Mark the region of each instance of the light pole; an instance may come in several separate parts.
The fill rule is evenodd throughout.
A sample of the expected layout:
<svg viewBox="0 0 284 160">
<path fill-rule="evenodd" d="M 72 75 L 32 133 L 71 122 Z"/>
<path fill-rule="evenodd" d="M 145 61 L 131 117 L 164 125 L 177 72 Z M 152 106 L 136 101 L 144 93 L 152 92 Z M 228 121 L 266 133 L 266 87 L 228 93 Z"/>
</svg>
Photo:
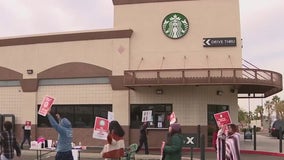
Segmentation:
<svg viewBox="0 0 284 160">
<path fill-rule="evenodd" d="M 247 95 L 249 96 L 248 99 L 248 108 L 249 112 L 248 116 L 249 126 L 250 129 L 251 125 L 251 118 L 250 105 L 250 93 Z"/>
</svg>

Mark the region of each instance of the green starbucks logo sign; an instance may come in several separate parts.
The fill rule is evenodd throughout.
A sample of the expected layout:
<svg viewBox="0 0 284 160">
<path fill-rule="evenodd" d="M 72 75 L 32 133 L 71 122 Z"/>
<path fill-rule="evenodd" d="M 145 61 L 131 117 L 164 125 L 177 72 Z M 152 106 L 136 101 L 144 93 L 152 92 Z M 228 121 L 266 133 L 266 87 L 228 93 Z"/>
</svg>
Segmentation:
<svg viewBox="0 0 284 160">
<path fill-rule="evenodd" d="M 179 13 L 172 13 L 168 15 L 164 18 L 164 19 L 162 23 L 162 29 L 165 35 L 170 38 L 174 39 L 178 39 L 182 37 L 188 32 L 189 28 L 189 24 L 187 18 L 183 15 Z"/>
</svg>

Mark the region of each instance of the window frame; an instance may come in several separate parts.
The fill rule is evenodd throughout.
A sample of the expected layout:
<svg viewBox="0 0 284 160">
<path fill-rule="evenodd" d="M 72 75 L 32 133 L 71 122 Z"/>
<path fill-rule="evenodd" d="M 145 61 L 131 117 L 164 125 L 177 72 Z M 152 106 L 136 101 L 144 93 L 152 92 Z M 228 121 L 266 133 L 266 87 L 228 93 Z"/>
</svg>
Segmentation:
<svg viewBox="0 0 284 160">
<path fill-rule="evenodd" d="M 142 117 L 142 113 L 143 111 L 152 110 L 152 117 L 153 121 L 151 122 L 149 122 L 149 128 L 161 128 L 159 129 L 168 128 L 169 126 L 169 122 L 168 118 L 171 113 L 172 113 L 173 109 L 173 105 L 168 103 L 164 104 L 130 104 L 130 129 L 137 129 L 141 126 L 142 122 L 141 123 Z M 162 118 L 163 120 L 158 121 L 159 118 Z M 163 122 L 159 124 L 158 122 Z"/>
<path fill-rule="evenodd" d="M 55 113 L 58 113 L 62 115 L 62 117 L 66 117 L 71 123 L 72 124 L 72 128 L 93 128 L 95 119 L 98 115 L 98 117 L 107 118 L 108 112 L 112 112 L 112 104 L 54 104 L 51 109 L 51 112 L 56 120 Z M 38 114 L 37 115 L 37 127 L 41 128 L 46 127 L 51 127 L 47 117 L 44 117 Z M 77 111 L 83 108 L 88 109 L 89 107 L 89 111 L 86 112 L 86 109 L 85 112 L 87 114 L 81 114 L 84 112 L 79 112 Z M 40 104 L 38 104 L 37 108 L 39 111 L 40 105 Z M 69 110 L 68 111 L 68 112 L 61 111 L 65 109 Z"/>
</svg>

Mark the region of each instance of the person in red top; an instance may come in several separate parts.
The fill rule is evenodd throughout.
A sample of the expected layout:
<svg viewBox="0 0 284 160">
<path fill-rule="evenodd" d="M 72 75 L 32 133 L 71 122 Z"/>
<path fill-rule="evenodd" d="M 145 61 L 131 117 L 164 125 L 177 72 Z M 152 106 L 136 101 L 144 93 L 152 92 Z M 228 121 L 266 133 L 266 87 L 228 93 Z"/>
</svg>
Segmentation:
<svg viewBox="0 0 284 160">
<path fill-rule="evenodd" d="M 215 150 L 216 152 L 217 150 L 217 138 L 219 126 L 218 128 L 217 124 L 214 132 L 213 131 L 212 138 L 212 146 Z"/>
<path fill-rule="evenodd" d="M 107 143 L 104 147 L 102 154 L 103 159 L 104 158 L 119 159 L 119 158 L 124 156 L 124 147 L 125 149 L 124 139 L 123 137 L 125 133 L 118 121 L 111 121 L 109 125 L 109 133 L 107 137 Z"/>
</svg>

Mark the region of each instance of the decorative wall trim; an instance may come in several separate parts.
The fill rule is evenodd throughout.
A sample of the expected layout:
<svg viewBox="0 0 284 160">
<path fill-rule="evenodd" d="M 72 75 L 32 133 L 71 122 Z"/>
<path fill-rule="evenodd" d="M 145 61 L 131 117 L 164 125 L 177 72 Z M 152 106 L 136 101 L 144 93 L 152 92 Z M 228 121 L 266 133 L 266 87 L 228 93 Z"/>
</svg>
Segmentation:
<svg viewBox="0 0 284 160">
<path fill-rule="evenodd" d="M 20 82 L 23 92 L 36 92 L 38 89 L 38 79 L 23 79 L 21 80 L 20 81 Z"/>
<path fill-rule="evenodd" d="M 110 82 L 113 90 L 128 90 L 128 88 L 124 86 L 124 76 L 122 75 L 120 76 L 112 76 L 108 78 L 110 78 Z"/>
<path fill-rule="evenodd" d="M 7 80 L 19 80 L 23 78 L 23 74 L 22 74 L 18 72 L 4 67 L 0 67 L 0 80 L 4 81 Z"/>
<path fill-rule="evenodd" d="M 91 32 L 70 33 L 62 34 L 50 35 L 34 36 L 26 37 L 14 38 L 0 39 L 0 47 L 2 46 L 6 46 L 25 45 L 31 44 L 46 43 L 52 43 L 61 42 L 76 41 L 91 40 L 102 39 L 106 39 L 125 38 L 130 38 L 133 32 L 133 30 L 129 29 L 127 30 L 113 30 L 109 31 Z"/>
<path fill-rule="evenodd" d="M 113 4 L 116 5 L 132 4 L 147 3 L 163 2 L 169 2 L 184 1 L 195 1 L 193 0 L 113 0 Z"/>
<path fill-rule="evenodd" d="M 98 77 L 107 77 L 112 75 L 112 71 L 105 68 L 90 64 L 79 62 L 70 62 L 72 63 L 67 63 L 56 66 L 41 72 L 37 74 L 38 79 L 47 79 L 66 78 L 79 78 Z"/>
</svg>

